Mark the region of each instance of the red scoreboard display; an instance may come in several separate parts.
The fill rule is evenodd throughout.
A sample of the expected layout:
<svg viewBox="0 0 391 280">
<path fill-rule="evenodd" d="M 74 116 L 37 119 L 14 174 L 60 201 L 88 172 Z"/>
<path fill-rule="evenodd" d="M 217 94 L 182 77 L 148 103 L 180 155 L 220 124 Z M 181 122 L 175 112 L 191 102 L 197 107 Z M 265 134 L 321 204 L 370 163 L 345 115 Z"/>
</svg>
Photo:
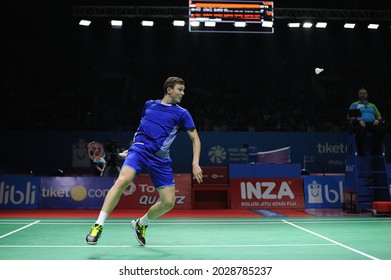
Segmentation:
<svg viewBox="0 0 391 280">
<path fill-rule="evenodd" d="M 274 33 L 273 23 L 274 19 L 274 13 L 273 9 L 274 5 L 273 1 L 253 1 L 249 0 L 245 1 L 229 0 L 223 1 L 207 0 L 189 0 L 189 32 L 215 32 L 268 33 Z"/>
</svg>

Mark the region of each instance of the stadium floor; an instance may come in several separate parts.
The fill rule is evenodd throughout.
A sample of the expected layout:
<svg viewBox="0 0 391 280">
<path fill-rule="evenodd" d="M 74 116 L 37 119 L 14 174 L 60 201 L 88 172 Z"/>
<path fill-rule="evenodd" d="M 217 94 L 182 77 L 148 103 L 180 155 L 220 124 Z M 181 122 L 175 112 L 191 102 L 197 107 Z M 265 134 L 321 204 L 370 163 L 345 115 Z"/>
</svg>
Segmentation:
<svg viewBox="0 0 391 280">
<path fill-rule="evenodd" d="M 220 260 L 236 259 L 241 260 L 249 259 L 256 260 L 391 260 L 391 250 L 389 234 L 391 230 L 391 217 L 374 217 L 368 214 L 355 215 L 343 213 L 337 209 L 321 210 L 317 209 L 297 210 L 256 211 L 246 210 L 217 209 L 213 210 L 174 210 L 151 223 L 147 233 L 147 246 L 143 247 L 138 244 L 130 227 L 129 219 L 141 216 L 145 211 L 115 210 L 106 222 L 99 244 L 95 246 L 85 245 L 85 237 L 96 218 L 98 210 L 34 210 L 30 211 L 8 210 L 0 210 L 0 260 L 97 260 L 125 260 L 139 259 L 152 260 L 161 259 L 176 260 L 180 259 L 197 260 L 207 259 Z"/>
<path fill-rule="evenodd" d="M 145 211 L 125 210 L 115 210 L 105 224 L 102 236 L 97 245 L 92 246 L 85 244 L 85 238 L 97 216 L 99 210 L 0 210 L 0 263 L 1 279 L 11 279 L 36 278 L 42 280 L 84 279 L 107 280 L 124 279 L 124 276 L 140 279 L 215 279 L 245 279 L 258 279 L 263 276 L 269 279 L 292 279 L 311 280 L 315 277 L 319 280 L 338 279 L 348 277 L 357 280 L 365 280 L 375 278 L 384 278 L 391 266 L 391 248 L 390 244 L 391 220 L 390 216 L 373 216 L 368 213 L 354 214 L 345 213 L 339 209 L 267 210 L 248 210 L 214 209 L 212 210 L 173 210 L 159 219 L 152 222 L 148 228 L 146 246 L 139 245 L 130 226 L 130 220 L 141 216 Z"/>
</svg>

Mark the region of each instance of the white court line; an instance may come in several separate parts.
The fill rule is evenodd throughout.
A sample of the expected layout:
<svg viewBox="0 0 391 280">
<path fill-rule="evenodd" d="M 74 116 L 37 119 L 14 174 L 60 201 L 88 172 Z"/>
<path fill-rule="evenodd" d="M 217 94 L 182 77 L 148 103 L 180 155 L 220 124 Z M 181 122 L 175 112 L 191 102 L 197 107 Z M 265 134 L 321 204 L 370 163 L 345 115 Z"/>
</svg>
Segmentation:
<svg viewBox="0 0 391 280">
<path fill-rule="evenodd" d="M 296 247 L 327 246 L 335 246 L 335 244 L 318 244 L 312 243 L 314 244 L 234 244 L 228 245 L 230 244 L 222 245 L 149 245 L 144 247 L 151 248 L 232 248 L 241 247 L 239 248 L 246 247 Z M 81 245 L 0 245 L 0 248 L 144 248 L 139 245 L 101 245 L 97 246 Z"/>
<path fill-rule="evenodd" d="M 241 223 L 245 222 L 252 223 L 281 223 L 281 218 L 249 218 L 251 219 L 243 218 L 189 218 L 191 219 L 183 218 L 161 218 L 152 222 L 155 224 L 184 224 L 190 222 L 191 224 L 204 223 L 211 223 L 215 222 L 218 223 L 222 222 L 231 223 Z M 297 224 L 308 223 L 336 223 L 340 222 L 345 223 L 351 223 L 366 222 L 371 223 L 376 222 L 391 223 L 391 218 L 378 218 L 374 217 L 362 218 L 338 218 L 314 218 L 310 217 L 302 219 L 298 218 L 294 218 L 294 222 Z M 88 219 L 84 218 L 76 219 L 46 219 L 44 218 L 40 220 L 49 223 L 54 223 L 59 222 L 63 223 L 86 224 L 90 224 L 97 219 Z M 8 224 L 14 222 L 28 222 L 34 219 L 19 218 L 15 219 L 6 219 L 0 218 L 0 224 Z M 109 224 L 114 224 L 118 223 L 121 224 L 130 222 L 131 218 L 109 218 L 106 223 Z"/>
<path fill-rule="evenodd" d="M 280 219 L 276 220 L 271 220 L 265 219 L 260 220 L 258 219 L 254 220 L 238 219 L 234 220 L 224 219 L 215 219 L 217 220 L 209 219 L 197 220 L 191 219 L 181 220 L 183 219 L 165 220 L 161 219 L 153 222 L 153 225 L 222 225 L 272 225 L 284 223 Z M 352 223 L 391 223 L 391 220 L 377 219 L 319 219 L 299 220 L 295 220 L 295 224 L 326 224 L 345 223 L 343 224 Z M 76 220 L 41 220 L 40 225 L 82 225 L 91 224 L 91 222 Z M 24 224 L 30 220 L 24 220 L 20 219 L 14 220 L 0 220 L 0 225 L 7 224 Z M 131 220 L 119 220 L 113 219 L 106 222 L 106 225 L 120 225 L 129 224 Z"/>
<path fill-rule="evenodd" d="M 352 251 L 369 258 L 373 260 L 379 260 L 379 259 L 370 255 L 360 251 L 348 246 L 338 242 L 326 237 L 314 232 L 307 229 L 299 226 L 293 223 L 289 222 L 285 220 L 282 220 L 283 222 L 288 224 L 292 226 L 307 232 L 321 238 L 333 243 L 337 245 L 345 248 Z"/>
<path fill-rule="evenodd" d="M 13 231 L 8 233 L 1 236 L 0 235 L 0 239 L 12 234 L 24 229 L 36 224 L 40 222 L 39 220 L 37 221 L 36 221 L 25 226 Z"/>
<path fill-rule="evenodd" d="M 204 220 L 202 221 L 191 222 L 187 221 L 153 221 L 153 225 L 161 226 L 170 225 L 229 225 L 265 225 L 270 224 L 274 225 L 283 223 L 279 220 L 273 221 L 228 221 L 222 220 L 214 221 Z M 68 221 L 52 220 L 49 221 L 41 220 L 40 225 L 91 225 L 91 222 Z M 106 221 L 105 225 L 111 225 L 109 226 L 118 225 L 130 225 L 130 220 L 128 221 L 120 221 L 122 222 L 114 221 Z M 24 224 L 18 221 L 12 222 L 9 221 L 5 222 L 0 221 L 0 225 L 7 224 Z"/>
</svg>

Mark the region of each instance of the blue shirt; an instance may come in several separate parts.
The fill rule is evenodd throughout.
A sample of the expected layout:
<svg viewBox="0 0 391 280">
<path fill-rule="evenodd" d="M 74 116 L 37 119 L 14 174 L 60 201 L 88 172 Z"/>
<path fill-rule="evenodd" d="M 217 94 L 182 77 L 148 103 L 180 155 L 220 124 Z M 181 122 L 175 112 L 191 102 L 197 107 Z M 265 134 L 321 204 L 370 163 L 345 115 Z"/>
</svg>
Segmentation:
<svg viewBox="0 0 391 280">
<path fill-rule="evenodd" d="M 139 126 L 134 136 L 132 148 L 143 146 L 151 152 L 163 158 L 169 158 L 169 150 L 171 145 L 175 139 L 179 129 L 184 128 L 182 129 L 189 130 L 195 128 L 194 122 L 189 112 L 185 109 L 176 104 L 162 104 L 160 100 L 150 100 L 145 103 L 141 114 L 142 116 Z"/>
<path fill-rule="evenodd" d="M 368 102 L 367 105 L 360 101 L 355 101 L 357 102 L 352 103 L 349 109 L 351 110 L 354 109 L 359 109 L 361 113 L 361 117 L 356 118 L 360 120 L 361 120 L 367 123 L 372 123 L 374 122 L 376 118 L 380 116 L 380 113 L 376 106 L 372 103 Z"/>
</svg>

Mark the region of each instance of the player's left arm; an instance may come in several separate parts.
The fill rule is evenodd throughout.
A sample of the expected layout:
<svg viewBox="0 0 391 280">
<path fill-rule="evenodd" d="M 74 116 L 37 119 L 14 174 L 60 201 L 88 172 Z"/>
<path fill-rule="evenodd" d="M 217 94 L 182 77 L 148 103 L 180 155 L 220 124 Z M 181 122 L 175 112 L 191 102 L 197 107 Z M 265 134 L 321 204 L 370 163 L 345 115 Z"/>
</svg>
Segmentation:
<svg viewBox="0 0 391 280">
<path fill-rule="evenodd" d="M 202 174 L 202 170 L 199 164 L 200 155 L 201 149 L 201 143 L 197 130 L 194 128 L 187 130 L 187 132 L 192 142 L 193 146 L 193 153 L 192 168 L 193 178 L 197 180 L 198 183 L 200 183 L 204 180 L 202 180 L 203 175 Z"/>
</svg>

